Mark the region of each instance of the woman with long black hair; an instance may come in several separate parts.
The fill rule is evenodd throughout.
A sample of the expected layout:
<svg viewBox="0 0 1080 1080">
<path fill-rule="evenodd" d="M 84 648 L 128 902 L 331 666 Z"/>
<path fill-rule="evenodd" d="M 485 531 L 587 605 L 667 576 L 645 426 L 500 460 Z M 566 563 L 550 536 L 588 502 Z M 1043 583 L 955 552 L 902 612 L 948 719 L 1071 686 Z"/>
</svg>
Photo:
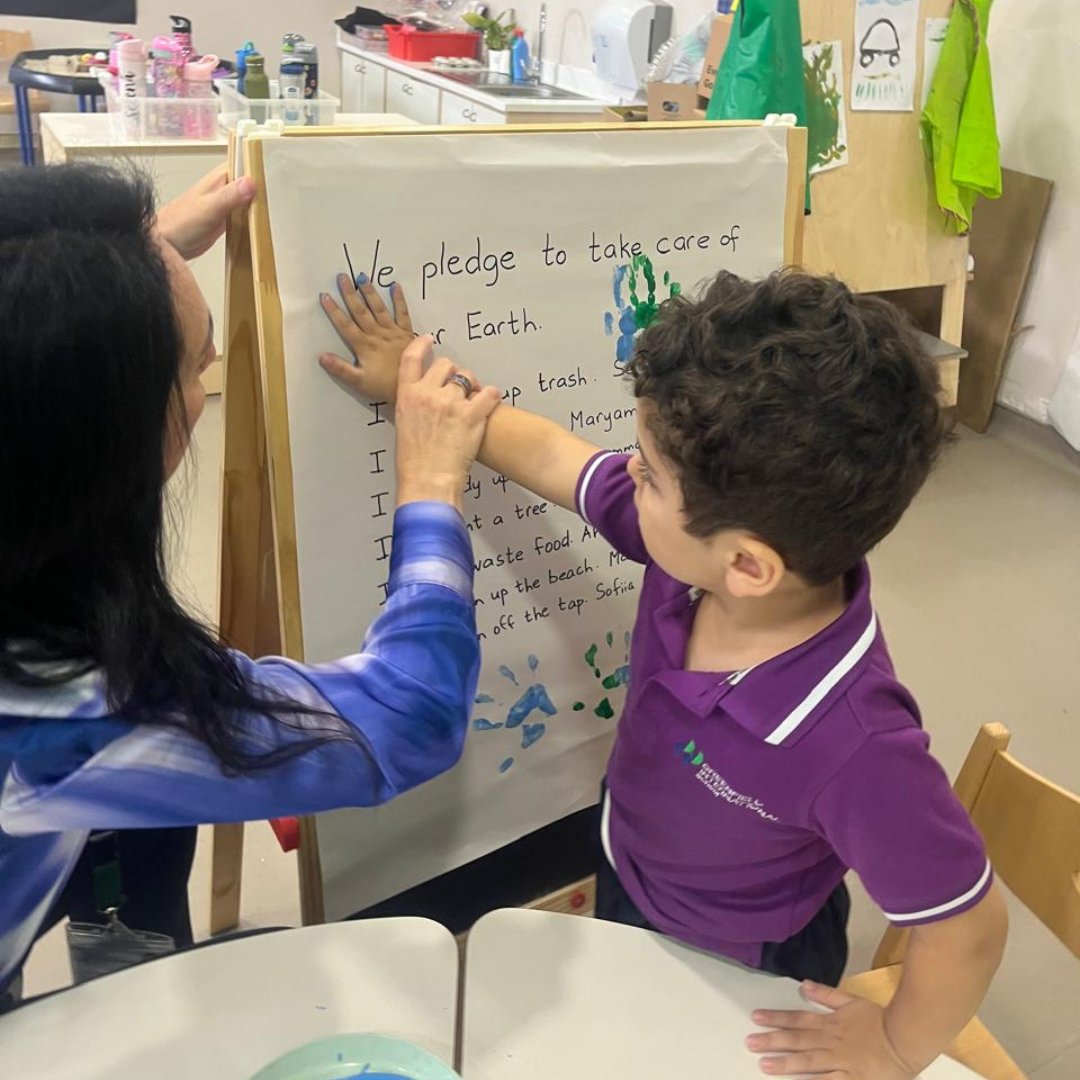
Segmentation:
<svg viewBox="0 0 1080 1080">
<path fill-rule="evenodd" d="M 447 359 L 423 369 L 425 341 L 417 342 L 403 364 L 396 414 L 398 489 L 388 601 L 355 655 L 314 667 L 279 659 L 255 661 L 227 648 L 180 606 L 167 585 L 163 549 L 166 480 L 182 461 L 205 398 L 199 376 L 215 354 L 208 308 L 181 256 L 199 254 L 221 231 L 228 202 L 249 197 L 241 187 L 225 193 L 223 178 L 156 220 L 147 182 L 105 170 L 67 167 L 0 173 L 0 999 L 14 978 L 95 830 L 131 830 L 261 818 L 381 803 L 451 767 L 460 755 L 479 664 L 473 609 L 471 548 L 459 507 L 468 472 L 499 394 L 492 388 L 476 392 Z"/>
</svg>

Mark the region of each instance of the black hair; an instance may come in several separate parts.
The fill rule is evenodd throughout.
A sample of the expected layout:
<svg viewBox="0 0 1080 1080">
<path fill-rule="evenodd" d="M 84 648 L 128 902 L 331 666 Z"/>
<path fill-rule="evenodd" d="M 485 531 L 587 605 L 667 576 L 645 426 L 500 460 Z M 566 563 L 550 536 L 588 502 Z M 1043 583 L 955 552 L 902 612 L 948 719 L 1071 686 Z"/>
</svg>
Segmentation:
<svg viewBox="0 0 1080 1080">
<path fill-rule="evenodd" d="M 630 367 L 636 395 L 653 403 L 646 419 L 661 451 L 677 467 L 688 533 L 702 537 L 730 528 L 748 529 L 775 549 L 789 569 L 815 584 L 829 583 L 850 569 L 892 530 L 928 475 L 945 439 L 937 374 L 908 319 L 891 302 L 854 293 L 835 279 L 787 270 L 753 283 L 723 271 L 698 300 L 676 298 L 665 303 L 653 324 L 640 337 Z"/>
<path fill-rule="evenodd" d="M 166 430 L 170 423 L 186 423 L 180 401 L 182 344 L 167 270 L 154 231 L 154 189 L 145 177 L 97 167 L 64 166 L 0 171 L 0 680 L 24 686 L 54 686 L 95 670 L 101 672 L 110 708 L 137 722 L 181 727 L 208 746 L 228 774 L 273 765 L 331 739 L 361 739 L 338 718 L 287 700 L 251 684 L 234 655 L 175 599 L 167 582 L 164 539 Z M 245 710 L 273 717 L 292 731 L 271 750 L 255 745 L 238 720 Z"/>
</svg>

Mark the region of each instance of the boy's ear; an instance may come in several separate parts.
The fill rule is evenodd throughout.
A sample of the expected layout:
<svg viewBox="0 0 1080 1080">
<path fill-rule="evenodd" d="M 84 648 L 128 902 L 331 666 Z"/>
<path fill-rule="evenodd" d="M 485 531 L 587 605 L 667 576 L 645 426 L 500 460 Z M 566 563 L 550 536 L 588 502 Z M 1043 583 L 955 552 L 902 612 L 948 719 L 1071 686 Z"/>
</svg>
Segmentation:
<svg viewBox="0 0 1080 1080">
<path fill-rule="evenodd" d="M 726 573 L 726 586 L 732 596 L 749 598 L 766 596 L 776 589 L 787 572 L 783 559 L 771 546 L 749 534 L 742 534 L 737 538 Z"/>
</svg>

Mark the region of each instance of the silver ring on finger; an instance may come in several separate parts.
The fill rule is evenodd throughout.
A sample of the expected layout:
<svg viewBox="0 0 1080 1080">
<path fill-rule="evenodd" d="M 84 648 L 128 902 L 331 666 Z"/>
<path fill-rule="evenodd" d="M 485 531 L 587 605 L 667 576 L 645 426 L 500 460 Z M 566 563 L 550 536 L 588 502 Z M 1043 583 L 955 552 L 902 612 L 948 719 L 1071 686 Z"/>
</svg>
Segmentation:
<svg viewBox="0 0 1080 1080">
<path fill-rule="evenodd" d="M 463 391 L 467 399 L 474 391 L 474 387 L 472 382 L 469 377 L 457 371 L 448 378 L 447 386 L 451 383 L 458 385 Z"/>
</svg>

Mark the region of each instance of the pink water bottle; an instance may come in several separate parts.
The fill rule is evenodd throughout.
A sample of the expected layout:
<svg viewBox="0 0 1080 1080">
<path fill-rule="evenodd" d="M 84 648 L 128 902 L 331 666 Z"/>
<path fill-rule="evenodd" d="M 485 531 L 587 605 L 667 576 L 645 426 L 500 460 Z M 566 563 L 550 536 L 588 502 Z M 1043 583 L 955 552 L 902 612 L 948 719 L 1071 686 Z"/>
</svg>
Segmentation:
<svg viewBox="0 0 1080 1080">
<path fill-rule="evenodd" d="M 172 36 L 180 46 L 185 63 L 195 56 L 192 34 L 192 23 L 187 17 L 174 15 L 170 16 L 172 25 Z"/>
<path fill-rule="evenodd" d="M 118 89 L 120 102 L 121 128 L 125 138 L 137 139 L 146 136 L 143 118 L 143 110 L 148 91 L 147 76 L 147 50 L 144 42 L 137 39 L 130 39 L 119 43 L 117 50 L 117 60 L 119 71 Z"/>
<path fill-rule="evenodd" d="M 152 41 L 150 73 L 154 99 L 181 99 L 184 95 L 184 86 L 182 72 L 184 62 L 181 47 L 171 36 L 159 36 Z M 184 114 L 182 105 L 155 105 L 154 109 L 157 122 L 155 134 L 163 137 L 178 138 L 184 135 Z"/>
<path fill-rule="evenodd" d="M 184 111 L 184 133 L 186 137 L 207 139 L 213 137 L 216 131 L 217 111 L 215 107 L 212 77 L 219 64 L 219 57 L 212 55 L 206 55 L 197 60 L 187 62 L 182 69 L 185 99 L 201 101 L 201 105 L 186 105 Z"/>
<path fill-rule="evenodd" d="M 110 47 L 109 51 L 108 64 L 111 69 L 118 70 L 118 47 L 121 42 L 133 39 L 133 35 L 129 33 L 121 31 L 111 31 L 109 35 L 109 41 Z"/>
</svg>

